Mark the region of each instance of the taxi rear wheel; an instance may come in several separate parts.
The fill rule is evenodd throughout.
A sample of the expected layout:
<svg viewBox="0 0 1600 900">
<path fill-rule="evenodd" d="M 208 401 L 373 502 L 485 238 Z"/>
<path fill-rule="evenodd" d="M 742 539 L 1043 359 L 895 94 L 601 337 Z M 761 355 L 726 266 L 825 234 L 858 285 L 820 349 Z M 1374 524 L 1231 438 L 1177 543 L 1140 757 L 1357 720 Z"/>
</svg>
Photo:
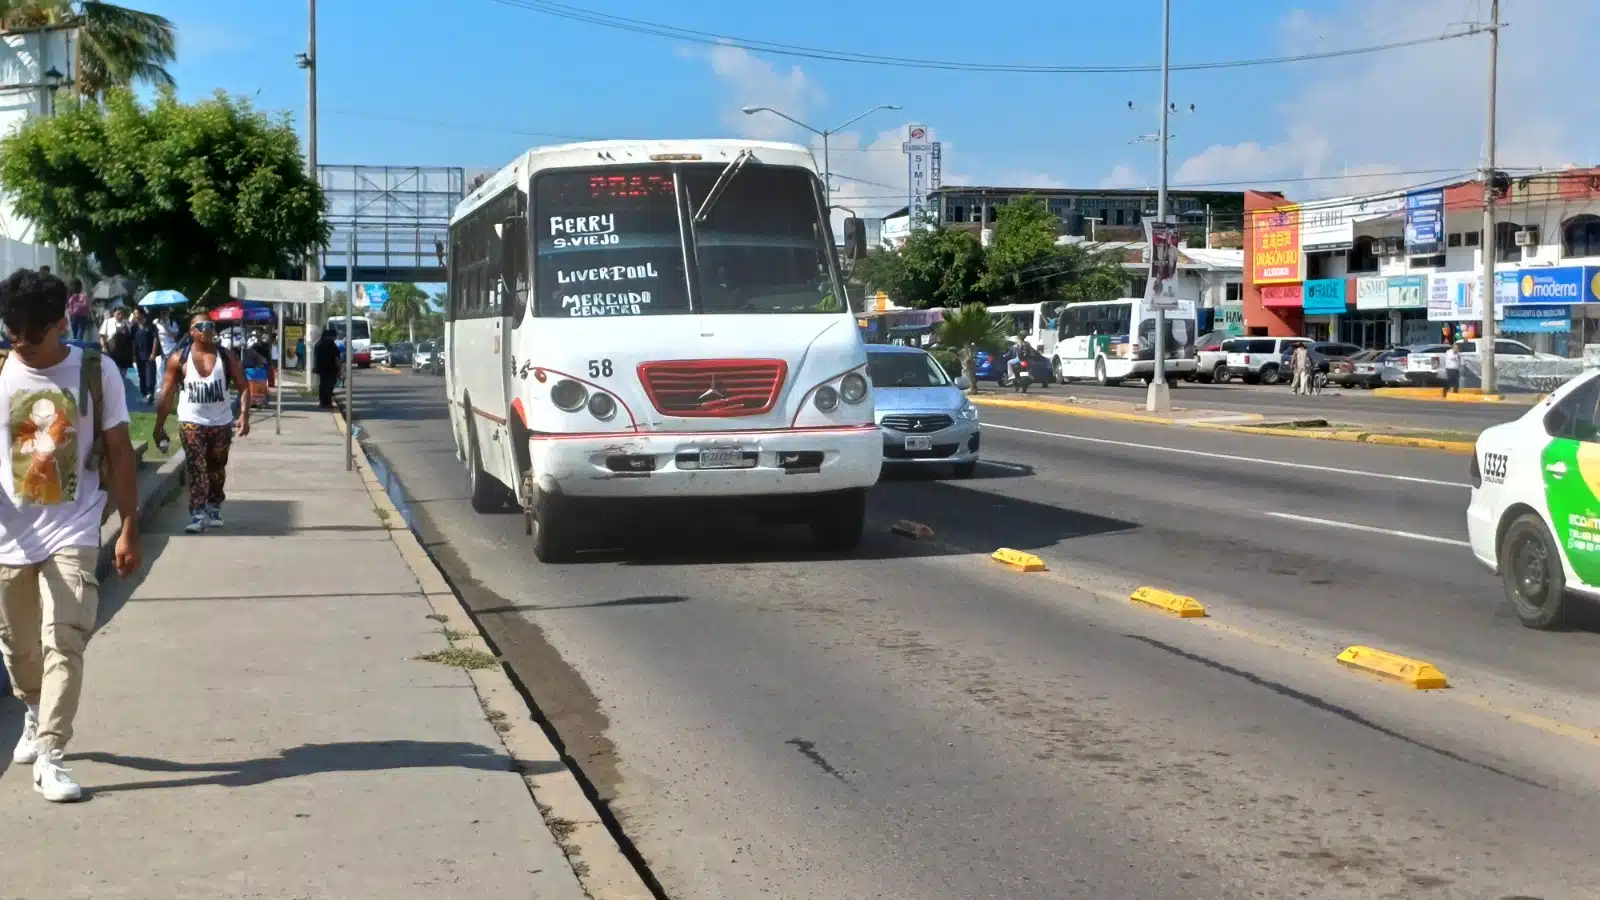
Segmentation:
<svg viewBox="0 0 1600 900">
<path fill-rule="evenodd" d="M 1499 548 L 1500 568 L 1507 596 L 1523 626 L 1539 630 L 1559 629 L 1563 625 L 1570 606 L 1561 559 L 1554 541 L 1538 516 L 1530 513 L 1519 517 L 1507 528 Z"/>
</svg>

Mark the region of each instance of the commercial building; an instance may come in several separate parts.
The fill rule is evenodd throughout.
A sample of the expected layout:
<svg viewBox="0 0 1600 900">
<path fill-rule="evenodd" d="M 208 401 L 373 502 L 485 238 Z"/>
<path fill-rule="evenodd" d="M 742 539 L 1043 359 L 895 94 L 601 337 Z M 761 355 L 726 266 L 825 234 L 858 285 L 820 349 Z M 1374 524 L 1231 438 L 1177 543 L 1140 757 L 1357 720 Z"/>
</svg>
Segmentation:
<svg viewBox="0 0 1600 900">
<path fill-rule="evenodd" d="M 1477 180 L 1361 197 L 1294 203 L 1278 193 L 1246 191 L 1244 323 L 1247 334 L 1333 338 L 1372 347 L 1437 341 L 1446 336 L 1475 337 L 1483 317 L 1482 260 L 1483 187 Z M 1504 179 L 1495 206 L 1495 310 L 1501 333 L 1522 339 L 1539 350 L 1573 356 L 1600 334 L 1600 188 L 1600 169 L 1567 169 Z"/>
<path fill-rule="evenodd" d="M 1157 213 L 1157 191 L 1153 189 L 1082 189 L 946 185 L 929 193 L 929 207 L 941 224 L 980 232 L 993 226 L 1000 207 L 1025 197 L 1035 197 L 1062 220 L 1062 234 L 1094 240 L 1127 241 L 1143 239 L 1143 221 Z M 1191 246 L 1236 244 L 1225 235 L 1239 231 L 1244 208 L 1242 192 L 1175 189 L 1169 191 L 1169 212 L 1178 218 L 1180 229 Z M 1208 242 L 1207 234 L 1218 235 Z"/>
<path fill-rule="evenodd" d="M 54 115 L 57 94 L 71 84 L 76 30 L 68 28 L 47 27 L 0 34 L 0 135 L 9 135 L 33 118 Z M 55 249 L 37 244 L 34 223 L 16 214 L 8 197 L 0 196 L 0 275 L 22 266 L 32 267 L 55 264 Z"/>
</svg>

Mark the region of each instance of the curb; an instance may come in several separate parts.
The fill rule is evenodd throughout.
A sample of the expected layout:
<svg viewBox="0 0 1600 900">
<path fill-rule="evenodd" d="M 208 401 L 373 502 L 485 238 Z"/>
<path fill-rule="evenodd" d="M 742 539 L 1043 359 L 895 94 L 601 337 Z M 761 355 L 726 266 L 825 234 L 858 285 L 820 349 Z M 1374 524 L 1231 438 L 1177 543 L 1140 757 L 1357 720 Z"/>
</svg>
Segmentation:
<svg viewBox="0 0 1600 900">
<path fill-rule="evenodd" d="M 1047 402 L 1003 399 L 969 394 L 968 399 L 976 405 L 1018 409 L 1108 420 L 1169 425 L 1180 424 L 1178 420 L 1169 417 L 1086 408 Z"/>
<path fill-rule="evenodd" d="M 618 844 L 564 758 L 547 735 L 501 664 L 487 669 L 464 669 L 487 716 L 524 782 L 548 830 L 565 855 L 585 893 L 595 900 L 652 900 L 656 896 Z M 443 617 L 447 625 L 468 634 L 455 645 L 497 657 L 478 624 L 405 521 L 373 473 L 363 451 L 355 453 L 355 466 L 374 505 L 384 513 L 381 521 L 435 615 Z M 342 411 L 333 416 L 341 434 L 348 427 Z M 487 715 L 498 711 L 504 718 Z M 510 714 L 520 708 L 524 715 Z"/>
<path fill-rule="evenodd" d="M 1463 441 L 1447 441 L 1351 430 L 1319 432 L 1253 426 L 1195 423 L 1192 427 L 1239 433 L 1301 439 L 1360 443 L 1411 448 L 1470 455 L 1476 453 L 1476 443 Z"/>
<path fill-rule="evenodd" d="M 181 449 L 175 449 L 172 455 L 147 478 L 141 478 L 138 487 L 138 521 L 142 530 L 178 491 L 182 486 L 184 458 Z M 115 545 L 122 531 L 122 525 L 108 496 L 106 509 L 107 517 L 100 528 L 100 547 L 96 567 L 96 576 L 103 580 L 110 575 L 114 559 Z"/>
<path fill-rule="evenodd" d="M 1382 387 L 1371 390 L 1373 396 L 1391 399 L 1406 399 L 1458 403 L 1499 403 L 1506 402 L 1505 396 L 1498 394 L 1484 394 L 1479 390 L 1466 390 L 1446 396 L 1442 394 L 1440 388 L 1412 387 Z"/>
</svg>

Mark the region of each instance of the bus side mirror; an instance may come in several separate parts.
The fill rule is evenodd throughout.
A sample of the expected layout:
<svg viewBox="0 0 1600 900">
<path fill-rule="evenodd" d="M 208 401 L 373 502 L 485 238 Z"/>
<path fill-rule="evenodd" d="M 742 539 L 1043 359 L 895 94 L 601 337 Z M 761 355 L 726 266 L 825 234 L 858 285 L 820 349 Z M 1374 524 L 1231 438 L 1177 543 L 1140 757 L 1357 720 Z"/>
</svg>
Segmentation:
<svg viewBox="0 0 1600 900">
<path fill-rule="evenodd" d="M 499 238 L 496 244 L 497 261 L 500 277 L 509 290 L 514 290 L 519 272 L 520 254 L 523 250 L 526 218 L 518 216 L 505 219 L 498 226 Z"/>
<path fill-rule="evenodd" d="M 856 260 L 863 259 L 867 256 L 866 233 L 865 223 L 861 218 L 849 217 L 843 221 L 843 232 L 844 254 L 847 259 Z"/>
</svg>

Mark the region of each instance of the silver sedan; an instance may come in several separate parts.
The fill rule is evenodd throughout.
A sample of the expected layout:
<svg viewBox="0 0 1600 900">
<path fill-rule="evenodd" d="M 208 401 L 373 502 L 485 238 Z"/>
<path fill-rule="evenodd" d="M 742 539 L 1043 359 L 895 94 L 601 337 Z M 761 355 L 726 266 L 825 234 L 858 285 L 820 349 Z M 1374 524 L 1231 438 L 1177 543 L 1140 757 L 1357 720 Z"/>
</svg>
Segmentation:
<svg viewBox="0 0 1600 900">
<path fill-rule="evenodd" d="M 902 467 L 949 466 L 956 477 L 971 477 L 979 461 L 980 429 L 977 409 L 930 354 L 918 348 L 888 345 L 868 346 L 869 374 L 874 386 L 875 416 L 883 438 L 885 468 Z"/>
</svg>

